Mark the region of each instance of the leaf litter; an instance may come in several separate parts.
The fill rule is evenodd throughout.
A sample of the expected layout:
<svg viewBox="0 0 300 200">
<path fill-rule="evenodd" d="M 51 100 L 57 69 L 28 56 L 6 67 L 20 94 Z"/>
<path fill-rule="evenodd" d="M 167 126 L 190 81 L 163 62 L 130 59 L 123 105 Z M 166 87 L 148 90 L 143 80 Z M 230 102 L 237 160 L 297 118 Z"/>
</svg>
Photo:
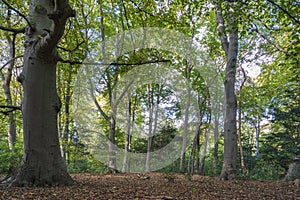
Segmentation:
<svg viewBox="0 0 300 200">
<path fill-rule="evenodd" d="M 68 199 L 77 200 L 89 199 L 87 200 L 100 199 L 111 200 L 120 199 L 126 199 L 139 200 L 143 199 L 160 200 L 187 199 L 207 199 L 211 200 L 220 199 L 234 199 L 238 200 L 251 199 L 281 199 L 286 200 L 291 199 L 296 200 L 300 200 L 300 187 L 293 182 L 275 181 L 234 180 L 230 181 L 220 181 L 215 178 L 196 175 L 191 176 L 186 176 L 182 174 L 170 174 L 151 172 L 153 173 L 130 173 L 108 174 L 97 174 L 83 173 L 71 175 L 75 181 L 74 186 L 54 187 L 31 187 L 33 188 L 8 187 L 0 186 L 0 199 L 3 200 L 45 200 L 43 199 L 55 200 Z"/>
</svg>

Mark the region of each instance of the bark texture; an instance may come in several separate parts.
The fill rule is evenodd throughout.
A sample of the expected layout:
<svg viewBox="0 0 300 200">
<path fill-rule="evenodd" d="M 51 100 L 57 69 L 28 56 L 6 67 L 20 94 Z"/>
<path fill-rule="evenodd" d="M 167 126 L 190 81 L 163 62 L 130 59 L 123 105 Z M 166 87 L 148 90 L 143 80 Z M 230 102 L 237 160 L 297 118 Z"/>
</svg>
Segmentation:
<svg viewBox="0 0 300 200">
<path fill-rule="evenodd" d="M 225 22 L 223 16 L 222 7 L 220 1 L 218 1 L 217 6 L 216 12 L 216 16 L 218 27 L 218 31 L 220 35 L 221 40 L 223 49 L 226 55 L 226 73 L 224 85 L 225 87 L 225 111 L 224 134 L 224 160 L 222 170 L 220 177 L 221 180 L 227 180 L 234 179 L 236 174 L 237 150 L 237 140 L 236 119 L 236 115 L 237 107 L 235 91 L 236 71 L 236 67 L 238 51 L 238 41 L 237 18 L 236 13 L 237 7 L 237 3 L 233 1 L 228 3 L 229 9 L 226 13 L 227 13 L 226 19 L 227 19 L 226 29 L 225 30 Z M 228 37 L 226 31 L 226 30 L 228 31 Z"/>
<path fill-rule="evenodd" d="M 28 18 L 33 28 L 28 27 L 26 31 L 24 62 L 24 66 L 23 71 L 19 78 L 22 84 L 24 91 L 24 97 L 22 105 L 24 144 L 24 152 L 21 166 L 16 176 L 11 178 L 10 183 L 11 186 L 52 186 L 71 185 L 73 181 L 67 172 L 65 163 L 61 155 L 58 135 L 57 116 L 61 106 L 61 103 L 56 90 L 56 65 L 59 58 L 56 49 L 57 44 L 62 36 L 64 32 L 66 21 L 69 17 L 75 16 L 75 12 L 71 9 L 66 0 L 32 0 Z"/>
</svg>

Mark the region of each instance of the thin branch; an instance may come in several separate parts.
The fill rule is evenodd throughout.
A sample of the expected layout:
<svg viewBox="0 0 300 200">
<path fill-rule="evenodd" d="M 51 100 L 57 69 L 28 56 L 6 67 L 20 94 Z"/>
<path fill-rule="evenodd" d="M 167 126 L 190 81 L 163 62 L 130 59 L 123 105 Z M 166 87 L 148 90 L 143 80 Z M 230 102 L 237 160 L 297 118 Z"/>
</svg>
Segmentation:
<svg viewBox="0 0 300 200">
<path fill-rule="evenodd" d="M 61 58 L 59 58 L 58 61 L 63 63 L 67 63 L 71 65 L 81 64 L 85 64 L 81 61 L 77 61 L 69 60 L 65 60 Z"/>
<path fill-rule="evenodd" d="M 61 58 L 58 58 L 58 62 L 59 61 L 63 63 L 69 63 L 71 65 L 79 64 L 92 65 L 99 65 L 116 66 L 136 66 L 140 65 L 149 64 L 160 63 L 171 62 L 171 60 L 167 59 L 159 60 L 147 61 L 143 62 L 131 63 L 118 63 L 114 62 L 110 63 L 104 63 L 98 62 L 100 63 L 94 62 L 85 62 L 79 61 L 65 60 Z"/>
<path fill-rule="evenodd" d="M 119 65 L 124 66 L 131 66 L 142 65 L 146 64 L 161 63 L 170 62 L 172 61 L 168 59 L 165 59 L 161 60 L 157 60 L 149 61 L 134 63 L 118 63 L 112 62 L 114 63 L 107 64 L 105 65 L 110 65 L 121 66 Z"/>
<path fill-rule="evenodd" d="M 155 15 L 151 14 L 153 13 L 148 12 L 145 10 L 141 9 L 139 5 L 135 2 L 132 0 L 129 1 L 133 4 L 134 4 L 134 7 L 135 5 L 137 9 L 141 12 L 143 12 L 153 17 L 155 17 Z"/>
<path fill-rule="evenodd" d="M 281 10 L 286 14 L 297 23 L 300 24 L 300 21 L 298 20 L 287 11 L 282 7 L 278 4 L 271 0 L 266 0 L 277 7 Z"/>
<path fill-rule="evenodd" d="M 11 59 L 4 64 L 0 69 L 1 72 L 8 64 L 9 64 L 19 58 L 22 58 L 24 56 L 22 55 L 20 56 L 18 56 Z"/>
<path fill-rule="evenodd" d="M 98 102 L 95 96 L 93 91 L 94 89 L 91 79 L 89 79 L 90 85 L 90 92 L 94 102 L 97 108 L 100 113 L 104 118 L 107 122 L 110 122 L 110 117 L 107 115 L 106 114 L 101 107 Z"/>
<path fill-rule="evenodd" d="M 14 111 L 17 110 L 21 110 L 21 107 L 19 106 L 12 106 L 6 105 L 8 106 L 4 105 L 0 105 L 0 108 L 8 108 L 9 110 L 4 111 L 0 111 L 0 113 L 5 114 L 3 115 L 8 115 L 9 113 Z"/>
<path fill-rule="evenodd" d="M 258 29 L 258 28 L 256 24 L 254 24 L 255 28 L 252 29 L 256 32 L 269 43 L 273 45 L 276 49 L 287 54 L 291 54 L 290 53 L 282 48 L 278 45 L 272 41 L 266 36 L 261 33 Z"/>
<path fill-rule="evenodd" d="M 21 107 L 20 106 L 16 106 L 4 105 L 0 105 L 0 108 L 8 108 L 17 110 L 21 110 Z"/>
<path fill-rule="evenodd" d="M 81 41 L 83 42 L 78 43 L 75 48 L 71 49 L 67 49 L 63 47 L 58 46 L 57 48 L 62 50 L 68 52 L 72 53 L 73 52 L 79 48 L 79 46 L 85 43 L 85 41 Z"/>
<path fill-rule="evenodd" d="M 25 33 L 25 27 L 23 28 L 19 28 L 17 29 L 11 28 L 0 26 L 0 30 L 2 30 L 15 33 L 16 34 L 21 33 Z"/>
<path fill-rule="evenodd" d="M 8 3 L 4 0 L 1 0 L 6 6 L 14 11 L 19 15 L 26 21 L 28 25 L 31 29 L 31 30 L 35 30 L 34 29 L 29 21 L 25 16 L 26 15 L 24 15 L 19 11 L 13 7 Z"/>
</svg>

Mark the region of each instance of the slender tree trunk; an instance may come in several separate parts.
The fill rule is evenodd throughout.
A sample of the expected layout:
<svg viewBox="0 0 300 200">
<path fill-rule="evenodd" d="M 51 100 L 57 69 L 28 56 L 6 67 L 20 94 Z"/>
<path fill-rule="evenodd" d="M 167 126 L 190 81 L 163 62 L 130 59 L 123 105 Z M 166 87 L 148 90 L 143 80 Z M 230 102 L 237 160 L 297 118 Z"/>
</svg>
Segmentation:
<svg viewBox="0 0 300 200">
<path fill-rule="evenodd" d="M 125 153 L 123 163 L 122 172 L 129 172 L 129 163 L 128 152 L 130 152 L 131 138 L 131 126 L 132 128 L 131 121 L 131 113 L 132 115 L 131 106 L 131 97 L 129 92 L 127 97 L 128 101 L 128 102 L 126 114 L 127 114 L 126 118 L 127 122 L 126 133 L 125 150 Z"/>
<path fill-rule="evenodd" d="M 241 132 L 242 128 L 242 117 L 241 108 L 240 104 L 241 104 L 240 96 L 239 95 L 238 117 L 238 139 L 240 154 L 241 162 L 241 166 L 242 172 L 245 176 L 247 172 L 247 170 L 245 166 L 244 155 L 242 141 L 241 137 L 242 131 Z"/>
<path fill-rule="evenodd" d="M 9 63 L 7 68 L 7 72 L 5 76 L 0 71 L 0 76 L 3 82 L 3 86 L 5 102 L 7 106 L 12 106 L 12 99 L 10 85 L 12 77 L 12 72 L 15 64 L 15 60 L 14 60 L 16 55 L 15 48 L 15 41 L 17 34 L 18 33 L 14 33 L 13 32 L 12 37 L 9 35 L 6 36 L 9 47 L 9 57 L 10 63 Z M 16 141 L 16 126 L 15 117 L 16 117 L 14 112 L 9 112 L 7 116 L 8 128 L 8 139 L 9 149 L 12 150 L 14 145 Z M 11 27 L 11 20 L 10 22 L 11 16 L 11 12 L 12 11 L 8 10 L 7 17 L 8 22 L 8 26 Z"/>
<path fill-rule="evenodd" d="M 10 36 L 7 36 L 7 41 L 9 44 L 9 55 L 10 55 L 9 59 L 12 60 L 9 64 L 7 68 L 7 72 L 5 76 L 3 74 L 3 85 L 4 95 L 5 101 L 7 106 L 12 106 L 12 99 L 10 86 L 12 75 L 12 71 L 15 64 L 14 60 L 13 60 L 15 56 L 15 42 L 16 34 L 14 34 L 12 40 Z M 13 150 L 13 147 L 16 141 L 16 130 L 15 113 L 13 112 L 9 112 L 7 116 L 8 128 L 8 142 L 10 150 Z"/>
<path fill-rule="evenodd" d="M 213 154 L 214 162 L 213 160 L 214 171 L 214 175 L 217 175 L 218 169 L 218 161 L 219 163 L 218 154 L 218 147 L 219 131 L 219 116 L 217 113 L 214 117 L 214 147 Z"/>
<path fill-rule="evenodd" d="M 181 151 L 180 164 L 179 169 L 182 173 L 185 169 L 185 155 L 187 146 L 188 128 L 189 115 L 190 103 L 190 88 L 188 88 L 188 97 L 185 110 L 184 119 L 184 128 L 182 142 L 182 147 Z M 188 78 L 189 80 L 189 77 Z"/>
<path fill-rule="evenodd" d="M 259 143 L 260 129 L 260 121 L 258 116 L 257 118 L 256 132 L 255 137 L 255 155 L 258 159 L 259 153 Z"/>
<path fill-rule="evenodd" d="M 231 1 L 232 2 L 227 2 L 229 7 L 228 11 L 227 20 L 227 29 L 229 33 L 229 39 L 227 37 L 223 15 L 220 1 L 217 5 L 216 16 L 218 26 L 218 30 L 221 38 L 222 46 L 225 52 L 226 56 L 226 72 L 224 85 L 225 87 L 225 111 L 224 134 L 224 160 L 221 174 L 219 179 L 226 180 L 234 179 L 236 174 L 237 150 L 236 116 L 237 107 L 235 91 L 236 73 L 236 66 L 238 51 L 238 33 L 237 26 L 238 26 L 236 13 L 237 11 L 237 2 Z"/>
<path fill-rule="evenodd" d="M 16 176 L 11 179 L 10 185 L 15 186 L 43 186 L 47 185 L 51 186 L 66 185 L 71 185 L 73 181 L 67 172 L 65 163 L 61 155 L 58 136 L 57 117 L 61 104 L 56 89 L 56 65 L 59 58 L 56 50 L 56 46 L 64 32 L 66 21 L 69 17 L 75 16 L 74 12 L 65 0 L 47 1 L 32 0 L 29 13 L 34 29 L 28 26 L 26 34 L 24 60 L 24 64 L 22 73 L 19 78 L 23 86 L 24 92 L 24 97 L 22 106 L 23 120 L 24 148 L 24 152 L 21 166 Z"/>
<path fill-rule="evenodd" d="M 206 160 L 207 150 L 208 142 L 209 134 L 209 130 L 210 129 L 206 128 L 205 133 L 205 137 L 203 147 L 203 152 L 201 156 L 201 158 L 199 170 L 199 174 L 202 174 L 202 176 L 204 172 L 205 158 Z"/>
<path fill-rule="evenodd" d="M 199 161 L 200 147 L 199 141 L 200 137 L 200 130 L 202 123 L 203 113 L 202 113 L 198 123 L 197 124 L 194 137 L 191 151 L 189 157 L 187 169 L 187 173 L 189 174 L 193 174 L 195 170 L 194 171 L 195 159 L 196 157 L 196 173 L 199 173 L 200 159 Z"/>
<path fill-rule="evenodd" d="M 115 118 L 112 116 L 111 115 L 110 122 L 109 139 L 111 143 L 109 143 L 109 166 L 110 170 L 114 171 L 114 173 L 117 168 L 116 158 L 114 146 L 115 142 L 115 138 L 116 124 Z"/>
<path fill-rule="evenodd" d="M 148 89 L 148 99 L 149 117 L 149 129 L 147 141 L 147 147 L 146 164 L 146 172 L 149 172 L 150 170 L 150 164 L 152 148 L 153 136 L 153 111 L 154 107 L 153 102 L 153 89 L 149 84 Z"/>
<path fill-rule="evenodd" d="M 62 137 L 61 137 L 64 141 L 65 142 L 63 146 L 62 147 L 62 155 L 65 161 L 68 163 L 70 162 L 68 154 L 70 154 L 69 153 L 66 148 L 67 143 L 70 137 L 70 132 L 69 128 L 70 124 L 70 103 L 72 94 L 71 93 L 71 84 L 72 74 L 72 70 L 70 69 L 68 73 L 68 76 L 66 86 L 66 93 L 64 98 L 65 100 L 64 106 L 65 120 L 63 132 Z"/>
</svg>

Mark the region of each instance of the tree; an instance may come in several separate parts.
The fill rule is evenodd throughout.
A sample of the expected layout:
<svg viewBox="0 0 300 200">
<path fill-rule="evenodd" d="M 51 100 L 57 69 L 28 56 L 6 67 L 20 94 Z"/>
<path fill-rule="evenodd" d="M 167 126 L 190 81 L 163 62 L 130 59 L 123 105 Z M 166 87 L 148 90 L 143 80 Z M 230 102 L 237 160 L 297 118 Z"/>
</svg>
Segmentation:
<svg viewBox="0 0 300 200">
<path fill-rule="evenodd" d="M 56 49 L 58 43 L 64 33 L 65 25 L 68 18 L 75 16 L 75 12 L 72 10 L 67 1 L 63 0 L 53 0 L 42 1 L 32 0 L 29 10 L 28 19 L 24 17 L 29 25 L 26 28 L 26 34 L 23 71 L 18 78 L 23 87 L 24 93 L 22 107 L 23 123 L 24 150 L 22 163 L 20 168 L 16 175 L 9 179 L 10 186 L 42 186 L 71 185 L 73 181 L 67 172 L 65 163 L 61 155 L 58 137 L 57 116 L 61 106 L 61 103 L 56 90 L 56 64 L 60 58 Z"/>
<path fill-rule="evenodd" d="M 224 11 L 222 8 L 222 4 L 218 1 L 216 5 L 216 17 L 218 28 L 219 33 L 222 45 L 224 51 L 226 56 L 226 73 L 224 85 L 225 87 L 225 111 L 224 134 L 224 158 L 222 171 L 219 179 L 225 180 L 229 180 L 234 178 L 236 174 L 237 150 L 236 120 L 236 115 L 237 107 L 235 91 L 236 70 L 236 66 L 238 51 L 238 37 L 237 10 L 238 4 L 234 1 L 230 2 L 226 2 L 228 9 L 226 17 L 226 25 L 223 17 Z"/>
</svg>

